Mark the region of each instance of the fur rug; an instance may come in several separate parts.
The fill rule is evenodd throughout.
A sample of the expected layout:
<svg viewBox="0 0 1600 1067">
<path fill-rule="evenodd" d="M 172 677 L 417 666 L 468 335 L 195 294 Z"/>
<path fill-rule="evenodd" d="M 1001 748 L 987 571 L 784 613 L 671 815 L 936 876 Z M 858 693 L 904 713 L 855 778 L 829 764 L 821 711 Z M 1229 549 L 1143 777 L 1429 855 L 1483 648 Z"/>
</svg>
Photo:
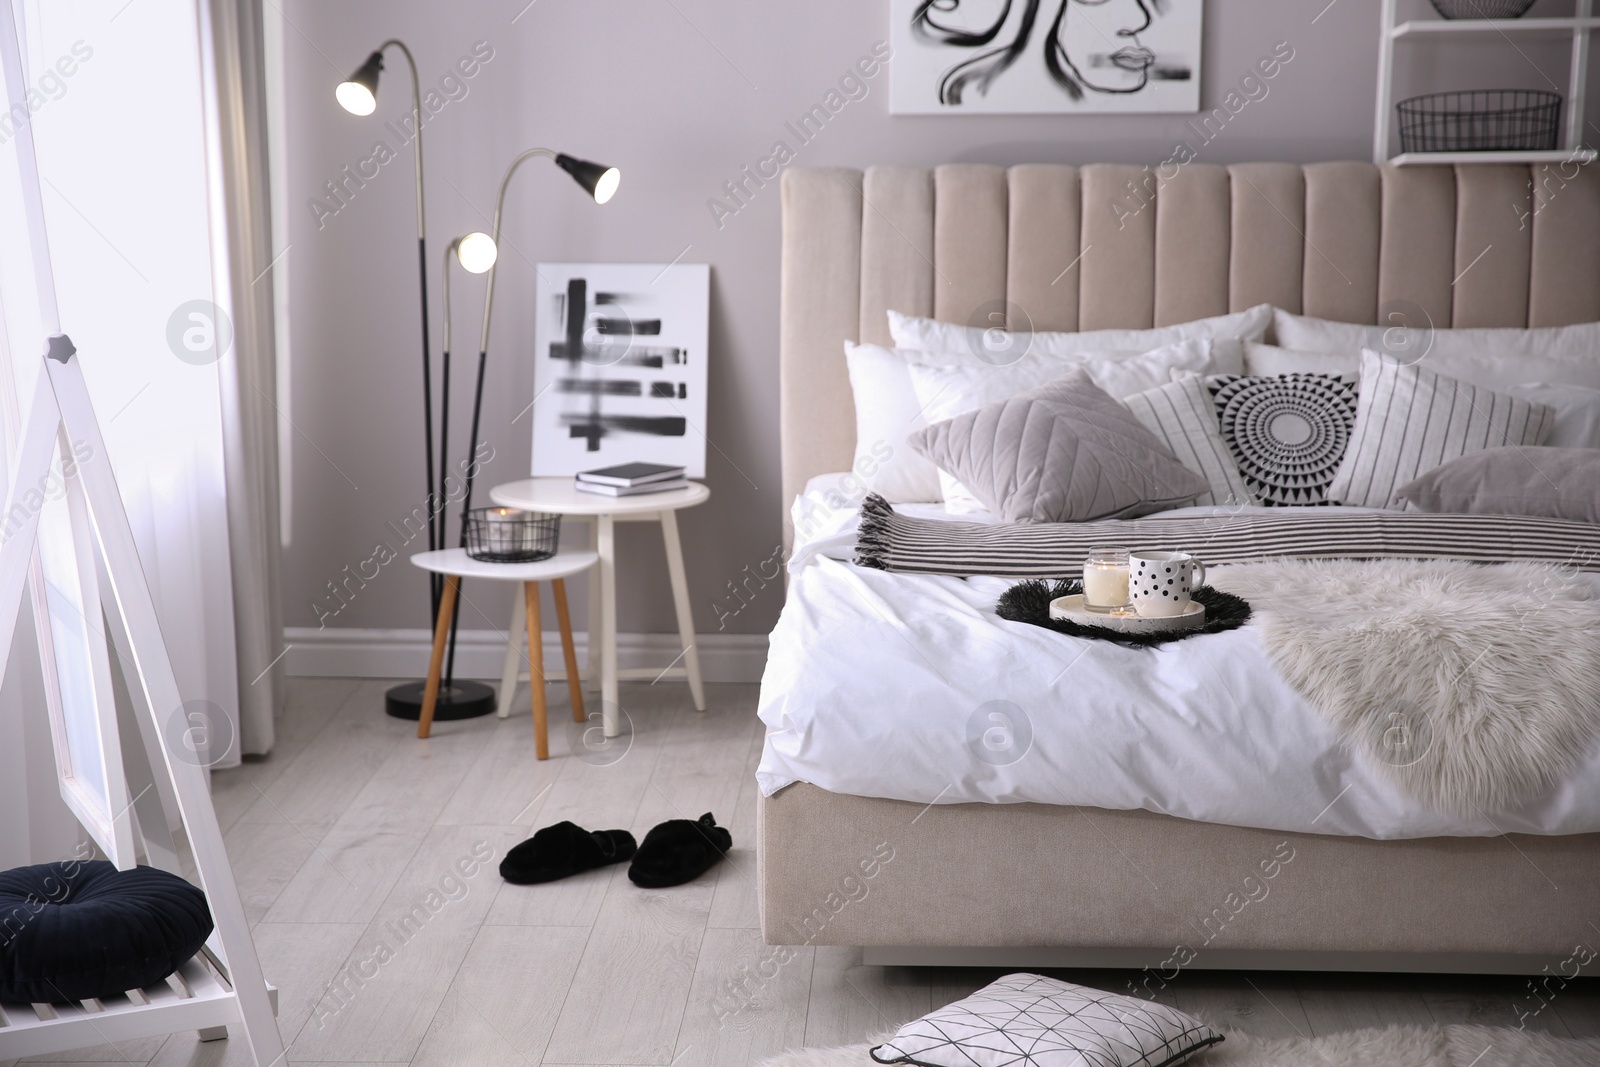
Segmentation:
<svg viewBox="0 0 1600 1067">
<path fill-rule="evenodd" d="M 1513 1029 L 1469 1026 L 1397 1027 L 1380 1030 L 1354 1031 L 1307 1039 L 1271 1040 L 1227 1030 L 1227 1040 L 1184 1061 L 1184 1067 L 1593 1067 L 1600 1062 L 1600 1041 L 1560 1039 Z M 866 1051 L 878 1041 L 840 1048 L 798 1050 L 767 1060 L 760 1067 L 870 1067 L 874 1062 Z"/>
<path fill-rule="evenodd" d="M 1276 664 L 1295 687 L 1328 716 L 1349 744 L 1410 794 L 1438 809 L 1460 814 L 1512 806 L 1535 796 L 1586 758 L 1600 731 L 1600 596 L 1592 579 L 1555 565 L 1530 563 L 1483 565 L 1449 560 L 1273 561 L 1216 568 L 1211 584 L 1251 601 L 1255 626 Z"/>
</svg>

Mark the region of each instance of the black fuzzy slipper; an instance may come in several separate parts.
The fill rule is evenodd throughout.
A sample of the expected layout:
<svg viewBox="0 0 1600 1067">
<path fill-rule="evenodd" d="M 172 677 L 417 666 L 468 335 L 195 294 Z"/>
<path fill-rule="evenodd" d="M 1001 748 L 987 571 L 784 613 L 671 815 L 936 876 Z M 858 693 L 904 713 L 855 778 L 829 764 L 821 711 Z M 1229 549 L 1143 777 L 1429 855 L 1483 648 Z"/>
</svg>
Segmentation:
<svg viewBox="0 0 1600 1067">
<path fill-rule="evenodd" d="M 630 859 L 636 853 L 636 841 L 626 830 L 586 831 L 568 820 L 537 830 L 533 836 L 510 849 L 500 864 L 500 875 L 512 884 L 535 884 L 553 881 L 581 872 Z"/>
<path fill-rule="evenodd" d="M 659 824 L 648 832 L 629 868 L 628 874 L 632 883 L 645 888 L 659 888 L 679 885 L 695 879 L 715 865 L 733 847 L 730 831 L 716 824 L 713 814 L 708 812 L 698 820 L 676 819 Z"/>
</svg>

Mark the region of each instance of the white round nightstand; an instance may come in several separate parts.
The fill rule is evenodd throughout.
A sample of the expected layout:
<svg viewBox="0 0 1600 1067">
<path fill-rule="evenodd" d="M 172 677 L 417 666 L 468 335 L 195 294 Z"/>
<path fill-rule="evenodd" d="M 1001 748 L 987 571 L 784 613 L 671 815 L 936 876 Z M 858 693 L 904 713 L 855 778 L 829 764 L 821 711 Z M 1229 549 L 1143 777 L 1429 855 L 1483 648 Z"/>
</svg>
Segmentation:
<svg viewBox="0 0 1600 1067">
<path fill-rule="evenodd" d="M 548 736 L 539 583 L 547 581 L 552 584 L 574 718 L 580 724 L 585 716 L 564 582 L 565 578 L 591 569 L 599 559 L 594 551 L 564 550 L 547 559 L 533 562 L 495 562 L 473 559 L 462 547 L 414 554 L 410 561 L 419 568 L 447 576 L 436 628 L 417 737 L 429 737 L 441 681 L 443 660 L 461 579 L 468 578 L 520 582 L 525 592 L 520 600 L 518 619 L 527 618 L 529 674 L 537 759 L 548 759 Z M 499 701 L 499 717 L 506 717 L 515 684 L 522 637 L 520 626 L 509 635 L 506 659 L 510 683 L 503 681 Z"/>
<path fill-rule="evenodd" d="M 618 678 L 657 680 L 666 677 L 686 678 L 697 710 L 705 710 L 706 705 L 675 511 L 705 503 L 711 491 L 701 483 L 691 482 L 683 489 L 621 497 L 615 497 L 576 490 L 571 477 L 541 477 L 511 482 L 494 487 L 489 494 L 495 504 L 521 510 L 549 512 L 591 521 L 591 549 L 597 554 L 599 566 L 590 572 L 588 668 L 593 672 L 598 647 L 604 735 L 616 736 L 620 728 L 616 713 Z M 660 521 L 682 649 L 683 666 L 670 665 L 664 670 L 642 669 L 619 672 L 617 665 L 615 606 L 615 552 L 614 523 L 618 521 Z"/>
</svg>

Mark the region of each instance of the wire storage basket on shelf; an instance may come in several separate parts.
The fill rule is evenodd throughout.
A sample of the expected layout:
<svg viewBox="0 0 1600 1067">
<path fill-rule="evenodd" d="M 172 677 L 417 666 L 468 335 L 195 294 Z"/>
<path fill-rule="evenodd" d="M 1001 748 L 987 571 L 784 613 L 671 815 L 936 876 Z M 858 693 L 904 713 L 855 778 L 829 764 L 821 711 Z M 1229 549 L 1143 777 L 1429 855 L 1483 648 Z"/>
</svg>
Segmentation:
<svg viewBox="0 0 1600 1067">
<path fill-rule="evenodd" d="M 1402 151 L 1407 153 L 1492 151 L 1546 151 L 1558 148 L 1562 97 L 1557 93 L 1541 90 L 1472 90 L 1435 93 L 1406 99 L 1396 105 Z"/>
<path fill-rule="evenodd" d="M 500 507 L 475 508 L 468 512 L 466 523 L 466 552 L 472 559 L 491 562 L 520 563 L 535 562 L 551 558 L 557 552 L 561 515 L 522 511 Z"/>
<path fill-rule="evenodd" d="M 1444 19 L 1513 19 L 1522 17 L 1533 5 L 1534 0 L 1431 0 L 1432 5 Z"/>
</svg>

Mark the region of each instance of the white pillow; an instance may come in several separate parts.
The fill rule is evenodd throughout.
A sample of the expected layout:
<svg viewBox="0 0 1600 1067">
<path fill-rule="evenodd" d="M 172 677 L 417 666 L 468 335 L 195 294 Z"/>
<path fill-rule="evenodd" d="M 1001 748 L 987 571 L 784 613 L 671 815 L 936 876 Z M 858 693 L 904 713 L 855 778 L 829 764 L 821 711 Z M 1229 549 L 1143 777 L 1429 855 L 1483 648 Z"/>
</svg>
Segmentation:
<svg viewBox="0 0 1600 1067">
<path fill-rule="evenodd" d="M 1220 432 L 1214 400 L 1202 377 L 1194 373 L 1174 372 L 1173 380 L 1165 385 L 1126 397 L 1122 402 L 1139 421 L 1166 445 L 1183 466 L 1206 479 L 1211 491 L 1194 499 L 1195 505 L 1256 505 L 1258 501 L 1246 483 Z"/>
<path fill-rule="evenodd" d="M 1369 349 L 1362 352 L 1361 377 L 1355 429 L 1343 460 L 1327 491 L 1328 499 L 1347 505 L 1388 508 L 1395 491 L 1421 475 L 1459 457 L 1485 449 L 1515 445 L 1542 446 L 1554 423 L 1553 407 L 1501 393 L 1382 356 Z"/>
<path fill-rule="evenodd" d="M 1245 311 L 1171 326 L 1144 330 L 1108 330 L 1077 332 L 1014 332 L 948 323 L 929 318 L 908 316 L 892 310 L 888 312 L 889 328 L 896 347 L 968 359 L 992 365 L 1012 363 L 1026 355 L 1058 356 L 1094 353 L 1102 356 L 1140 353 L 1192 339 L 1261 341 L 1272 319 L 1273 307 L 1263 304 Z M 1243 366 L 1209 368 L 1204 373 L 1227 374 L 1243 373 Z M 1229 359 L 1233 350 L 1220 346 L 1215 354 L 1220 358 Z"/>
<path fill-rule="evenodd" d="M 1077 366 L 1084 367 L 1094 384 L 1118 400 L 1168 382 L 1174 371 L 1200 372 L 1212 363 L 1213 341 L 1190 340 L 1141 354 L 1114 359 L 1094 358 L 1088 353 L 1079 353 L 1075 359 L 1028 354 L 1015 363 L 998 366 L 971 360 L 955 366 L 909 362 L 908 373 L 923 417 L 928 426 L 1003 400 L 1053 380 Z M 949 472 L 939 469 L 938 476 L 947 510 L 954 513 L 968 513 L 986 510 L 980 501 Z"/>
<path fill-rule="evenodd" d="M 1274 309 L 1274 328 L 1278 344 L 1290 349 L 1347 354 L 1352 357 L 1363 348 L 1387 353 L 1402 360 L 1487 388 L 1502 390 L 1530 381 L 1600 388 L 1600 323 L 1538 328 L 1404 329 L 1390 325 L 1369 326 L 1323 320 Z"/>
<path fill-rule="evenodd" d="M 855 408 L 856 442 L 852 471 L 867 490 L 880 494 L 891 503 L 935 502 L 942 499 L 938 467 L 906 445 L 907 435 L 928 425 L 914 390 L 903 353 L 877 345 L 845 343 L 845 354 Z"/>
<path fill-rule="evenodd" d="M 1568 385 L 1551 385 L 1543 383 L 1532 383 L 1510 388 L 1511 395 L 1549 405 L 1555 410 L 1554 427 L 1545 443 L 1547 447 L 1600 449 L 1600 390 Z"/>
<path fill-rule="evenodd" d="M 1335 352 L 1307 351 L 1247 341 L 1244 346 L 1244 362 L 1247 375 L 1275 377 L 1296 373 L 1307 373 L 1342 376 L 1354 380 L 1358 377 L 1360 368 L 1359 349 Z"/>
<path fill-rule="evenodd" d="M 1157 1002 L 1068 983 L 1035 974 L 1018 973 L 1005 976 L 969 996 L 902 1025 L 890 1039 L 868 1051 L 872 1061 L 881 1064 L 912 1064 L 936 1067 L 1158 1067 L 1181 1062 L 1191 1053 L 1224 1041 L 1224 1036 L 1201 1021 Z"/>
</svg>

